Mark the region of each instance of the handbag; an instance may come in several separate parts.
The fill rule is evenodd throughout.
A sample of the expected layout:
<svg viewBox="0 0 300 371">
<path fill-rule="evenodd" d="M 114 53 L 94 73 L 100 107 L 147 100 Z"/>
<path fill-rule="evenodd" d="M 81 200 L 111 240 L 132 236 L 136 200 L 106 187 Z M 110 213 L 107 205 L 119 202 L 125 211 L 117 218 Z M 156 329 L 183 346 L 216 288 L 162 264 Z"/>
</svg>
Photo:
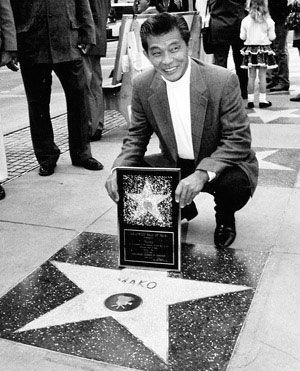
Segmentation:
<svg viewBox="0 0 300 371">
<path fill-rule="evenodd" d="M 214 52 L 214 46 L 212 40 L 212 34 L 210 24 L 210 15 L 208 6 L 208 2 L 207 1 L 205 16 L 204 26 L 201 30 L 202 36 L 203 47 L 206 54 L 213 54 Z"/>
<path fill-rule="evenodd" d="M 289 30 L 294 30 L 298 27 L 300 26 L 300 4 L 296 1 L 295 0 L 291 6 L 290 12 L 287 17 L 285 23 L 285 27 Z"/>
</svg>

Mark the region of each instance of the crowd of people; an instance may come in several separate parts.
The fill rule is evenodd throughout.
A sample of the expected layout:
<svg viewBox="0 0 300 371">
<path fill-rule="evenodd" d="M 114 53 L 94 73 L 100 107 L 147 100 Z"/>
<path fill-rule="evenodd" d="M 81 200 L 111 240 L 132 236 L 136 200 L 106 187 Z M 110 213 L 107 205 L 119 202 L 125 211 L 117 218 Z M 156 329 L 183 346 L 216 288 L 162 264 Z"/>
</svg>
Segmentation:
<svg viewBox="0 0 300 371">
<path fill-rule="evenodd" d="M 244 0 L 208 0 L 213 38 L 215 42 L 214 64 L 207 64 L 190 57 L 188 49 L 190 34 L 189 28 L 184 18 L 171 13 L 188 9 L 186 2 L 179 0 L 136 0 L 134 5 L 135 12 L 153 14 L 142 24 L 140 33 L 143 49 L 153 68 L 143 72 L 135 78 L 132 99 L 132 119 L 119 156 L 114 162 L 112 171 L 106 182 L 106 188 L 110 197 L 117 202 L 119 198 L 115 169 L 119 166 L 152 166 L 181 167 L 181 179 L 176 189 L 175 199 L 180 205 L 182 219 L 191 220 L 198 214 L 194 199 L 200 192 L 207 192 L 214 196 L 216 223 L 214 237 L 215 247 L 222 248 L 230 246 L 236 237 L 235 213 L 246 205 L 256 188 L 258 175 L 258 162 L 251 146 L 250 126 L 243 98 L 248 100 L 247 108 L 254 108 L 254 88 L 257 75 L 259 79 L 259 108 L 269 108 L 272 104 L 266 97 L 267 87 L 272 91 L 286 91 L 290 87 L 287 48 L 287 32 L 284 26 L 288 10 L 288 1 Z M 53 174 L 61 151 L 55 143 L 49 110 L 52 70 L 58 76 L 64 89 L 67 105 L 70 158 L 73 165 L 83 167 L 89 170 L 101 170 L 104 166 L 91 156 L 90 141 L 101 139 L 104 122 L 104 111 L 102 90 L 101 58 L 106 54 L 106 25 L 111 0 L 36 0 L 33 7 L 31 1 L 20 3 L 16 0 L 0 0 L 1 8 L 0 24 L 2 39 L 1 66 L 6 66 L 16 71 L 20 67 L 28 104 L 31 134 L 34 151 L 40 165 L 39 175 L 48 176 Z M 161 153 L 146 157 L 147 145 L 153 132 L 159 137 Z M 236 74 L 226 68 L 230 47 L 232 50 Z M 300 50 L 299 30 L 295 30 L 294 46 Z M 4 198 L 6 192 L 0 187 L 0 198 Z M 290 100 L 300 101 L 299 95 Z"/>
</svg>

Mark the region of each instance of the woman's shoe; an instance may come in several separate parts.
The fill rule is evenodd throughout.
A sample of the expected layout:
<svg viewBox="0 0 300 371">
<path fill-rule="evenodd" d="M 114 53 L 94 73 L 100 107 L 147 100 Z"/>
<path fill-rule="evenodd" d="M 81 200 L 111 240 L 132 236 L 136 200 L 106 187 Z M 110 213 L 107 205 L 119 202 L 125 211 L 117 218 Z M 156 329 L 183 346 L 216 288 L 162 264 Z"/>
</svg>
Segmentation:
<svg viewBox="0 0 300 371">
<path fill-rule="evenodd" d="M 5 197 L 5 192 L 4 188 L 0 185 L 0 200 L 4 199 Z"/>
<path fill-rule="evenodd" d="M 259 108 L 267 108 L 273 105 L 272 104 L 269 100 L 268 102 L 260 102 L 259 104 Z"/>
</svg>

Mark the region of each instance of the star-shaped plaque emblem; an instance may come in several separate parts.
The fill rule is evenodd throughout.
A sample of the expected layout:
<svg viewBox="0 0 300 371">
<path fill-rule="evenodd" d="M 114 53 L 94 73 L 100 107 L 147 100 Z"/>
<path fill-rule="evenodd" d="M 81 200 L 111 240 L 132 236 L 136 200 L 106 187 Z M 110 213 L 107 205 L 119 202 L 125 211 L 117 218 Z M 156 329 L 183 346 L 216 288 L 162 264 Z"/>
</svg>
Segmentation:
<svg viewBox="0 0 300 371">
<path fill-rule="evenodd" d="M 237 285 L 216 283 L 169 277 L 167 272 L 131 269 L 117 270 L 52 261 L 51 264 L 82 290 L 80 294 L 30 322 L 16 331 L 17 333 L 71 323 L 107 317 L 112 317 L 149 348 L 165 362 L 167 362 L 169 342 L 168 322 L 168 305 L 208 297 L 251 289 L 250 287 Z"/>
<path fill-rule="evenodd" d="M 149 213 L 161 222 L 163 222 L 163 218 L 157 206 L 163 201 L 169 197 L 169 195 L 153 193 L 152 188 L 150 182 L 146 179 L 143 189 L 141 193 L 129 193 L 126 195 L 137 203 L 137 207 L 135 212 L 133 216 L 133 220 L 137 219 Z"/>
</svg>

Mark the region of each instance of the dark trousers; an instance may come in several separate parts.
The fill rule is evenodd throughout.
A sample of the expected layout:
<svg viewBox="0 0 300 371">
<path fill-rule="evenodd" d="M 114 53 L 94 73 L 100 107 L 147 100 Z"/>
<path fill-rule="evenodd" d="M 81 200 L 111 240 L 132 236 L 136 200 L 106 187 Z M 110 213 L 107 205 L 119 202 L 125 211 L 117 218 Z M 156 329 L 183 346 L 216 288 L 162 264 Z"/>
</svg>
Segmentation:
<svg viewBox="0 0 300 371">
<path fill-rule="evenodd" d="M 104 103 L 102 87 L 102 80 L 101 60 L 100 56 L 96 55 L 85 55 L 83 58 L 83 64 L 87 83 L 85 96 L 86 98 L 86 104 L 88 116 L 89 132 L 90 137 L 94 135 L 97 129 L 103 130 L 104 122 Z"/>
<path fill-rule="evenodd" d="M 243 99 L 247 99 L 247 94 L 248 74 L 247 70 L 241 68 L 242 58 L 240 51 L 243 46 L 243 42 L 239 39 L 233 38 L 231 42 L 220 45 L 218 47 L 214 53 L 214 64 L 227 68 L 227 64 L 230 47 L 231 46 L 236 73 L 238 77 L 240 85 L 241 93 Z"/>
<path fill-rule="evenodd" d="M 275 22 L 275 27 L 276 39 L 272 43 L 272 47 L 276 54 L 276 60 L 279 68 L 269 70 L 269 76 L 272 82 L 282 85 L 285 87 L 289 88 L 290 84 L 289 77 L 289 62 L 287 44 L 287 40 L 288 30 L 284 25 L 284 21 L 280 22 Z"/>
<path fill-rule="evenodd" d="M 216 221 L 222 223 L 226 222 L 230 223 L 234 221 L 234 213 L 244 207 L 248 201 L 251 195 L 250 183 L 247 175 L 240 167 L 236 166 L 228 167 L 222 172 L 212 181 L 206 183 L 202 191 L 213 195 L 215 203 Z M 178 165 L 181 169 L 181 177 L 184 178 L 195 172 L 195 165 L 193 160 L 178 159 Z"/>
<path fill-rule="evenodd" d="M 70 154 L 72 162 L 80 161 L 91 157 L 91 153 L 88 135 L 88 124 L 85 106 L 85 79 L 82 60 L 76 60 L 67 62 L 54 64 L 33 64 L 29 62 L 23 61 L 20 64 L 23 81 L 27 98 L 29 113 L 31 135 L 34 151 L 37 159 L 40 164 L 55 165 L 60 153 L 60 151 L 54 141 L 54 137 L 50 114 L 50 102 L 52 79 L 52 70 L 57 75 L 63 87 L 66 99 L 67 109 L 67 118 L 69 138 L 69 144 Z"/>
</svg>

